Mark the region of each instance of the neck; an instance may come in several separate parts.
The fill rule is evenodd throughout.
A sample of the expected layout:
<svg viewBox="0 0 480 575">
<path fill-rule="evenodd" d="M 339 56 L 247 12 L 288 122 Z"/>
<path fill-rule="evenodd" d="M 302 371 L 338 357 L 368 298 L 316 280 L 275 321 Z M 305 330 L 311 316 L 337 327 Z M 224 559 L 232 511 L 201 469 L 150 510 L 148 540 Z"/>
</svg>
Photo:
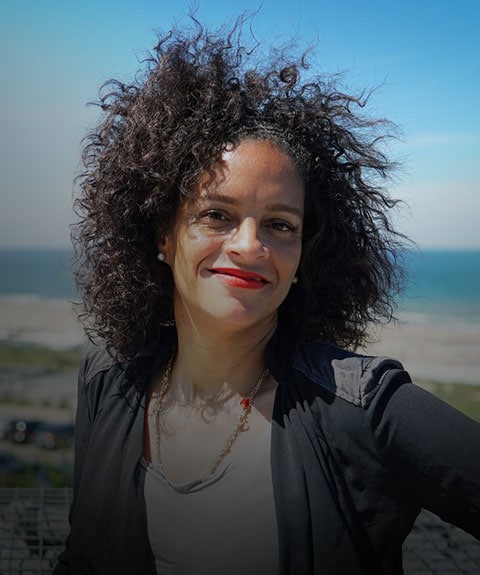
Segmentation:
<svg viewBox="0 0 480 575">
<path fill-rule="evenodd" d="M 248 328 L 228 331 L 209 328 L 182 322 L 177 323 L 178 345 L 178 352 L 172 372 L 172 389 L 176 389 L 186 398 L 193 401 L 198 398 L 208 399 L 223 394 L 237 393 L 243 396 L 247 396 L 266 367 L 265 354 L 268 342 L 276 328 L 276 318 L 272 318 L 268 321 Z"/>
</svg>

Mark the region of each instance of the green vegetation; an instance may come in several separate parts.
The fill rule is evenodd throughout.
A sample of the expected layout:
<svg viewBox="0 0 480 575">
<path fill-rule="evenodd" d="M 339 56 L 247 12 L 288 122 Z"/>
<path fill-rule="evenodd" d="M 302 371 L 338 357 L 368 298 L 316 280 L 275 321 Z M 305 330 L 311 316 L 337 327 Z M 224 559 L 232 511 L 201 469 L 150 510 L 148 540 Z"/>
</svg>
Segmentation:
<svg viewBox="0 0 480 575">
<path fill-rule="evenodd" d="M 20 465 L 18 469 L 5 473 L 0 473 L 0 488 L 11 487 L 36 488 L 41 486 L 50 487 L 71 487 L 73 482 L 73 465 L 67 465 L 59 466 L 50 464 L 46 465 L 32 463 Z"/>
<path fill-rule="evenodd" d="M 80 348 L 75 348 L 60 350 L 52 349 L 38 345 L 23 345 L 6 342 L 0 343 L 0 366 L 3 368 L 13 369 L 18 368 L 33 368 L 48 372 L 55 372 L 78 368 L 80 360 Z"/>
<path fill-rule="evenodd" d="M 453 406 L 475 420 L 480 422 L 480 385 L 472 385 L 457 383 L 443 383 L 427 381 L 421 382 L 417 382 L 417 384 Z"/>
</svg>

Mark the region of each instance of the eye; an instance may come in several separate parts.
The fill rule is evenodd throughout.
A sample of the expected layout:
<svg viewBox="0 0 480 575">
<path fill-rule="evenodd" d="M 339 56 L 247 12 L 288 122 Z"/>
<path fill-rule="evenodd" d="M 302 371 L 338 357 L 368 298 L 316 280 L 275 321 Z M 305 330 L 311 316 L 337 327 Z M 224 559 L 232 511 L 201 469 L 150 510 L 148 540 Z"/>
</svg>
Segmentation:
<svg viewBox="0 0 480 575">
<path fill-rule="evenodd" d="M 219 210 L 208 210 L 205 214 L 206 217 L 211 219 L 212 220 L 226 220 L 227 218 L 225 214 Z"/>
<path fill-rule="evenodd" d="M 211 209 L 204 213 L 203 216 L 204 218 L 216 221 L 225 221 L 228 219 L 226 214 L 219 210 L 217 210 Z"/>
<path fill-rule="evenodd" d="M 276 231 L 283 232 L 296 232 L 298 229 L 298 227 L 288 222 L 280 220 L 277 220 L 270 222 L 267 225 Z"/>
<path fill-rule="evenodd" d="M 199 217 L 199 222 L 204 226 L 213 230 L 222 230 L 227 227 L 231 221 L 231 217 L 229 213 L 219 209 L 209 209 L 202 212 Z"/>
</svg>

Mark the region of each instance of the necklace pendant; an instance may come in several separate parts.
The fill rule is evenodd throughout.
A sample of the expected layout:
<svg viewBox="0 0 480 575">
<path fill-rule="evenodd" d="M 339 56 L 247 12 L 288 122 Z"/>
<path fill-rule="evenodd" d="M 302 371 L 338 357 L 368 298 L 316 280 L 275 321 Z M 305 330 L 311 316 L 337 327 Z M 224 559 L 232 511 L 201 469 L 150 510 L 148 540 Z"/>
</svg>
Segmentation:
<svg viewBox="0 0 480 575">
<path fill-rule="evenodd" d="M 254 386 L 249 396 L 241 399 L 240 404 L 243 409 L 243 411 L 238 418 L 236 426 L 232 433 L 227 439 L 223 448 L 210 466 L 209 473 L 212 474 L 216 471 L 222 461 L 231 450 L 233 444 L 242 431 L 244 430 L 253 401 L 260 387 L 270 373 L 267 367 Z M 152 412 L 154 418 L 157 459 L 156 465 L 165 475 L 165 466 L 161 456 L 160 443 L 160 416 L 164 407 L 163 402 L 169 388 L 172 368 L 175 356 L 175 350 L 174 350 L 168 362 L 161 380 L 159 392 L 151 397 L 156 402 Z"/>
<path fill-rule="evenodd" d="M 242 399 L 240 403 L 244 410 L 247 411 L 250 407 L 251 403 L 249 398 L 246 397 Z"/>
</svg>

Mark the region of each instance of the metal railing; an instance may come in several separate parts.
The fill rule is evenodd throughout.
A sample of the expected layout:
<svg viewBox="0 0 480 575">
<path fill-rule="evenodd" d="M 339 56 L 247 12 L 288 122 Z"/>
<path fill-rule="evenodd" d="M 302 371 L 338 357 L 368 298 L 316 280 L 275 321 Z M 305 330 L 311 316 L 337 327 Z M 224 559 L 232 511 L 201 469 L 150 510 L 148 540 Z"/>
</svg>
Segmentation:
<svg viewBox="0 0 480 575">
<path fill-rule="evenodd" d="M 72 498 L 72 492 L 70 488 L 1 488 L 0 493 L 0 575 L 50 575 L 56 560 L 57 555 L 62 548 L 68 531 L 68 514 Z"/>
<path fill-rule="evenodd" d="M 72 498 L 71 488 L 0 488 L 0 575 L 50 575 L 55 564 L 58 553 L 62 550 L 68 530 L 68 514 Z M 480 575 L 480 542 L 464 532 L 443 522 L 432 514 L 424 511 L 420 515 L 403 548 L 405 575 Z"/>
</svg>

